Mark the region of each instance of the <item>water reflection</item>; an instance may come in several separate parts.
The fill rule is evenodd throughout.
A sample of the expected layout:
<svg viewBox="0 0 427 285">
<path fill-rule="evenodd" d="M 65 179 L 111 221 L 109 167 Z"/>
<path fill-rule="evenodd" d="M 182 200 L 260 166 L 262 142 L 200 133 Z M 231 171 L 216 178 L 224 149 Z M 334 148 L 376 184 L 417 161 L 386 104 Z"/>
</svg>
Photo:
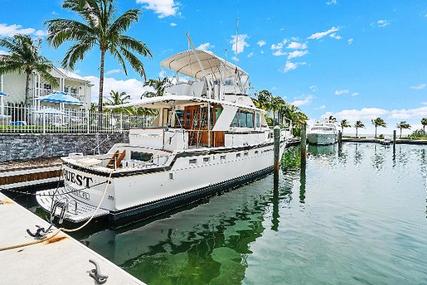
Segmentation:
<svg viewBox="0 0 427 285">
<path fill-rule="evenodd" d="M 356 166 L 361 164 L 361 162 L 363 158 L 362 153 L 359 148 L 360 148 L 359 144 L 356 144 L 354 150 L 355 148 L 354 157 L 354 163 Z"/>
<path fill-rule="evenodd" d="M 309 145 L 308 147 L 308 151 L 311 155 L 318 156 L 327 156 L 332 155 L 336 153 L 336 145 L 334 144 L 332 145 Z"/>
<path fill-rule="evenodd" d="M 372 158 L 372 164 L 374 168 L 378 171 L 382 170 L 385 161 L 384 152 L 384 147 L 376 144 L 374 144 L 374 154 Z M 380 148 L 379 150 L 377 149 Z"/>
</svg>

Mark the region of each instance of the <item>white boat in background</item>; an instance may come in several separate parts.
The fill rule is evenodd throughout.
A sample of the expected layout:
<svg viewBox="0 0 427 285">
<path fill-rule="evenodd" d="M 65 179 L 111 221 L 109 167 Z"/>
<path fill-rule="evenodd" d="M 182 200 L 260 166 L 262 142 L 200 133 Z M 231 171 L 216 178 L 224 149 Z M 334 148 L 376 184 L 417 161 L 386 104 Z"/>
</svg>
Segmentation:
<svg viewBox="0 0 427 285">
<path fill-rule="evenodd" d="M 64 187 L 57 190 L 57 194 L 53 198 L 54 189 L 38 192 L 37 201 L 47 211 L 52 211 L 52 205 L 58 205 L 58 211 L 53 210 L 56 216 L 63 209 L 65 220 L 77 223 L 88 220 L 100 206 L 94 217 L 108 216 L 113 220 L 141 218 L 156 215 L 213 193 L 238 185 L 269 173 L 273 168 L 273 131 L 267 126 L 263 110 L 256 108 L 247 93 L 249 85 L 248 75 L 240 68 L 209 52 L 200 50 L 191 50 L 179 53 L 163 61 L 162 66 L 192 78 L 191 81 L 177 82 L 166 88 L 164 96 L 140 99 L 140 101 L 115 107 L 141 107 L 157 110 L 158 115 L 149 128 L 130 130 L 128 143 L 115 144 L 106 155 L 73 155 L 63 158 Z M 281 130 L 280 155 L 284 150 L 287 139 L 291 139 L 291 130 Z"/>
<path fill-rule="evenodd" d="M 335 144 L 337 141 L 338 133 L 336 124 L 332 122 L 328 121 L 323 121 L 325 122 L 317 122 L 311 127 L 307 133 L 307 140 L 309 144 L 318 145 L 326 145 Z"/>
</svg>

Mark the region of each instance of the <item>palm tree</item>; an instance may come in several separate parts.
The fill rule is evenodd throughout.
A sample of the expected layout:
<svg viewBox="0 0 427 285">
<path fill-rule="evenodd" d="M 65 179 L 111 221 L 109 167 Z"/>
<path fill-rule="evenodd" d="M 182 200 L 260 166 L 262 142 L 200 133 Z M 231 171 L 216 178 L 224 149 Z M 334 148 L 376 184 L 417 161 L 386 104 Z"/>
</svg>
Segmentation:
<svg viewBox="0 0 427 285">
<path fill-rule="evenodd" d="M 24 73 L 26 77 L 25 90 L 25 104 L 29 103 L 29 84 L 31 75 L 33 72 L 37 72 L 49 83 L 54 86 L 58 85 L 57 80 L 49 73 L 53 66 L 49 60 L 39 54 L 39 49 L 40 41 L 37 46 L 29 35 L 24 35 L 18 34 L 10 38 L 6 38 L 0 39 L 0 46 L 5 48 L 8 50 L 9 54 L 0 60 L 0 74 L 12 73 L 13 72 Z"/>
<path fill-rule="evenodd" d="M 356 130 L 356 139 L 358 136 L 358 129 L 361 128 L 365 128 L 365 126 L 362 121 L 358 120 L 358 122 L 357 120 L 354 126 Z"/>
<path fill-rule="evenodd" d="M 385 122 L 382 118 L 378 117 L 375 119 L 371 120 L 372 123 L 375 127 L 375 138 L 377 138 L 377 128 L 380 127 L 384 127 L 384 128 L 386 127 L 386 123 Z"/>
<path fill-rule="evenodd" d="M 82 60 L 87 52 L 97 45 L 100 52 L 99 81 L 99 96 L 98 111 L 102 113 L 103 103 L 104 71 L 106 53 L 109 53 L 118 61 L 127 76 L 126 60 L 140 76 L 145 77 L 145 70 L 143 64 L 137 56 L 138 55 L 151 57 L 151 53 L 145 44 L 141 41 L 125 35 L 124 32 L 129 29 L 130 25 L 139 20 L 139 9 L 130 9 L 118 17 L 114 17 L 115 8 L 113 0 L 65 0 L 62 7 L 75 12 L 81 17 L 83 21 L 67 19 L 55 19 L 47 21 L 48 29 L 48 40 L 52 46 L 57 47 L 68 41 L 73 41 L 72 46 L 68 49 L 62 63 L 64 67 L 74 68 L 77 61 Z"/>
<path fill-rule="evenodd" d="M 265 109 L 263 110 L 270 111 L 272 108 L 272 104 L 273 96 L 271 92 L 267 90 L 262 90 L 258 92 L 257 97 L 257 101 L 259 105 L 258 108 Z"/>
<path fill-rule="evenodd" d="M 403 121 L 399 122 L 396 126 L 398 129 L 399 127 L 400 132 L 400 136 L 398 137 L 402 138 L 402 129 L 409 129 L 411 128 L 410 124 L 405 121 Z"/>
<path fill-rule="evenodd" d="M 141 98 L 146 97 L 164 96 L 165 89 L 170 83 L 170 81 L 168 77 L 164 77 L 163 79 L 159 78 L 160 79 L 149 79 L 146 83 L 145 81 L 144 86 L 149 86 L 151 87 L 156 91 L 152 92 L 148 91 L 141 95 Z"/>
<path fill-rule="evenodd" d="M 427 119 L 427 118 L 422 118 L 421 121 L 422 127 L 423 125 L 423 129 L 424 135 L 426 133 Z"/>
<path fill-rule="evenodd" d="M 120 92 L 112 90 L 110 92 L 110 98 L 107 98 L 107 100 L 106 105 L 110 105 L 111 106 L 125 104 L 129 102 L 130 96 L 125 92 Z"/>
<path fill-rule="evenodd" d="M 344 120 L 341 120 L 340 124 L 342 133 L 343 133 L 345 127 L 346 128 L 351 127 L 351 126 L 346 119 L 342 119 Z"/>
<path fill-rule="evenodd" d="M 271 109 L 273 112 L 273 122 L 276 124 L 281 123 L 280 116 L 280 112 L 278 112 L 286 106 L 286 102 L 284 101 L 282 97 L 278 96 L 273 96 L 271 103 Z M 277 113 L 277 117 L 276 119 L 276 115 Z"/>
<path fill-rule="evenodd" d="M 337 121 L 337 119 L 332 115 L 331 114 L 328 118 L 328 121 L 332 123 L 336 123 Z"/>
</svg>

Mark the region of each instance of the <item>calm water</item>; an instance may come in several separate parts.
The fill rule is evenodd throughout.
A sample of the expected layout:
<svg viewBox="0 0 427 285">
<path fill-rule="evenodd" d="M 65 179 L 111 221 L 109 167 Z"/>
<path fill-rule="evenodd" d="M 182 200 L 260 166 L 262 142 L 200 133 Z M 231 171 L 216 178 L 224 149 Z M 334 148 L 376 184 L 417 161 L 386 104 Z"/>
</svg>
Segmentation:
<svg viewBox="0 0 427 285">
<path fill-rule="evenodd" d="M 310 147 L 306 168 L 299 167 L 298 148 L 289 149 L 283 159 L 283 168 L 278 191 L 273 190 L 273 177 L 270 176 L 232 191 L 211 198 L 207 201 L 153 221 L 115 229 L 100 229 L 96 231 L 79 233 L 76 237 L 93 249 L 119 265 L 127 271 L 149 284 L 389 284 L 427 284 L 427 224 L 426 213 L 427 147 L 398 145 L 394 161 L 391 148 L 378 145 L 345 143 L 341 152 L 335 147 Z"/>
</svg>

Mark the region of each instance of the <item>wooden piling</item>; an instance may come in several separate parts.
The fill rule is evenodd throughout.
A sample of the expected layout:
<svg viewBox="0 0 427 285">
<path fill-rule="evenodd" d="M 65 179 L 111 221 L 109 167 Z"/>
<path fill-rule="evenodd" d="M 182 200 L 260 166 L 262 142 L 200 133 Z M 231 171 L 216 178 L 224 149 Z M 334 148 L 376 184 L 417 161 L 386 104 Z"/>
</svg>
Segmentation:
<svg viewBox="0 0 427 285">
<path fill-rule="evenodd" d="M 396 139 L 397 135 L 396 134 L 396 130 L 393 130 L 393 155 L 395 155 L 396 145 Z"/>
<path fill-rule="evenodd" d="M 275 181 L 279 179 L 278 178 L 280 167 L 280 127 L 276 125 L 274 128 L 274 175 Z"/>
<path fill-rule="evenodd" d="M 304 165 L 305 165 L 306 161 L 306 124 L 303 124 L 302 128 L 301 129 L 301 135 L 300 133 L 301 141 L 301 164 Z"/>
<path fill-rule="evenodd" d="M 342 133 L 339 129 L 338 134 L 338 143 L 341 147 L 342 141 Z"/>
</svg>

